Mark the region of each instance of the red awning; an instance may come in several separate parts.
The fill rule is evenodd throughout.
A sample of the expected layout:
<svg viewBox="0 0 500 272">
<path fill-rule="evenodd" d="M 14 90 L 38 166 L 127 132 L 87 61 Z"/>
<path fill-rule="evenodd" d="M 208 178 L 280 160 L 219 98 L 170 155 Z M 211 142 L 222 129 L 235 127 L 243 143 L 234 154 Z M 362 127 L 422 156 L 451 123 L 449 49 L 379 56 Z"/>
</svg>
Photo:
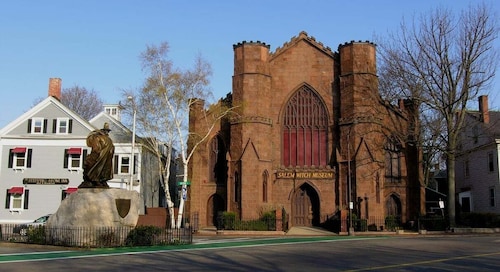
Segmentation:
<svg viewBox="0 0 500 272">
<path fill-rule="evenodd" d="M 82 148 L 69 148 L 67 152 L 67 154 L 72 155 L 80 155 L 82 151 Z"/>
<path fill-rule="evenodd" d="M 17 147 L 13 149 L 12 148 L 12 153 L 26 153 L 26 147 Z"/>
<path fill-rule="evenodd" d="M 11 187 L 8 191 L 9 194 L 23 194 L 24 190 L 24 187 Z"/>
<path fill-rule="evenodd" d="M 64 191 L 68 194 L 70 194 L 75 192 L 79 189 L 78 188 L 72 187 L 68 188 Z"/>
</svg>

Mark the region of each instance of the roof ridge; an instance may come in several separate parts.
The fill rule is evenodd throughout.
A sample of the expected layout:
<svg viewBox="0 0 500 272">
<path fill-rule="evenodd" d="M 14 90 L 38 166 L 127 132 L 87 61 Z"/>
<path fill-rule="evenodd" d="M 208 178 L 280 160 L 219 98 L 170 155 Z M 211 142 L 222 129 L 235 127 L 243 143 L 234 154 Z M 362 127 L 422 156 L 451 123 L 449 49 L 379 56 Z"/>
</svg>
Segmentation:
<svg viewBox="0 0 500 272">
<path fill-rule="evenodd" d="M 316 41 L 315 37 L 311 36 L 310 37 L 306 31 L 301 31 L 298 36 L 293 36 L 289 41 L 284 43 L 281 47 L 277 47 L 275 51 L 275 52 L 270 54 L 271 56 L 275 56 L 280 54 L 295 44 L 302 40 L 304 40 L 315 46 L 327 54 L 332 56 L 335 54 L 334 53 L 330 47 L 324 45 L 322 42 Z"/>
</svg>

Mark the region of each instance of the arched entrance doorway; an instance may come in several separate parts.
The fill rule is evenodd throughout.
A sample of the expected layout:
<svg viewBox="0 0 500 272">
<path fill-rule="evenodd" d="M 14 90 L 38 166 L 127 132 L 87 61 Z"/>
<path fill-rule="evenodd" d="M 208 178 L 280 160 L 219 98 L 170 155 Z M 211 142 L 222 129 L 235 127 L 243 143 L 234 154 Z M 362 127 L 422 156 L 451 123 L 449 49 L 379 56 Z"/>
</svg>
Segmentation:
<svg viewBox="0 0 500 272">
<path fill-rule="evenodd" d="M 292 216 L 291 221 L 293 226 L 315 226 L 319 225 L 320 219 L 319 217 L 320 211 L 319 197 L 315 189 L 306 182 L 295 191 L 292 203 Z"/>
<path fill-rule="evenodd" d="M 391 194 L 388 198 L 386 202 L 386 207 L 387 213 L 386 224 L 385 228 L 389 230 L 394 228 L 395 227 L 401 226 L 402 220 L 402 207 L 400 198 L 396 195 L 395 194 Z"/>
<path fill-rule="evenodd" d="M 225 210 L 225 206 L 224 199 L 220 196 L 216 194 L 214 194 L 209 198 L 207 208 L 207 225 L 210 226 L 217 226 L 217 215 Z"/>
<path fill-rule="evenodd" d="M 388 216 L 401 217 L 402 206 L 399 197 L 393 194 L 389 196 L 386 203 L 387 214 Z"/>
</svg>

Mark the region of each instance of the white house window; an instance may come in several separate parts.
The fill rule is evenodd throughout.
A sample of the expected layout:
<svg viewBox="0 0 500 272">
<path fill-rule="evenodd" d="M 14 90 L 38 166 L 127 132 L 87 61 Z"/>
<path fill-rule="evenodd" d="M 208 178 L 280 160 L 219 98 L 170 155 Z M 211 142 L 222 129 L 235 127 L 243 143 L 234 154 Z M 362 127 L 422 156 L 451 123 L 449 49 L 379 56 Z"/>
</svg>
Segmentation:
<svg viewBox="0 0 500 272">
<path fill-rule="evenodd" d="M 57 121 L 57 126 L 56 128 L 57 134 L 68 134 L 69 128 L 68 130 L 69 124 L 69 119 L 67 118 L 58 118 Z"/>
<path fill-rule="evenodd" d="M 120 154 L 114 156 L 113 164 L 114 170 L 114 174 L 129 174 L 130 172 L 131 164 L 130 155 L 126 154 Z M 137 155 L 134 155 L 133 173 L 135 174 L 137 173 L 138 165 L 139 165 Z"/>
<path fill-rule="evenodd" d="M 473 136 L 472 136 L 474 144 L 477 144 L 478 142 L 479 135 L 478 132 L 478 127 L 476 124 L 472 129 L 473 130 L 472 132 Z"/>
<path fill-rule="evenodd" d="M 464 173 L 465 177 L 469 177 L 470 176 L 469 161 L 470 160 L 466 160 L 464 163 Z"/>
<path fill-rule="evenodd" d="M 82 148 L 68 148 L 70 149 L 65 149 L 64 164 L 64 168 L 66 168 L 69 170 L 78 170 L 82 169 L 82 165 L 83 159 L 82 154 Z"/>
<path fill-rule="evenodd" d="M 493 172 L 494 170 L 494 157 L 493 153 L 488 153 L 488 168 L 489 172 Z"/>
<path fill-rule="evenodd" d="M 106 108 L 105 110 L 107 114 L 109 114 L 113 116 L 116 116 L 117 114 L 117 108 Z"/>
<path fill-rule="evenodd" d="M 130 158 L 128 157 L 121 157 L 120 162 L 120 173 L 129 173 L 130 163 Z"/>
<path fill-rule="evenodd" d="M 24 187 L 11 187 L 11 188 L 7 190 L 6 204 L 5 208 L 10 210 L 13 211 L 19 211 L 23 209 L 27 209 L 28 207 L 28 196 L 29 190 L 24 190 Z"/>
<path fill-rule="evenodd" d="M 44 125 L 45 123 L 43 118 L 33 118 L 32 120 L 32 124 L 31 133 L 34 134 L 43 134 L 44 130 Z"/>
<path fill-rule="evenodd" d="M 467 191 L 459 193 L 459 203 L 461 208 L 461 212 L 471 212 L 473 211 L 472 202 L 472 196 L 471 191 Z"/>
<path fill-rule="evenodd" d="M 12 210 L 19 209 L 17 210 L 22 209 L 22 194 L 11 194 L 11 204 L 10 209 Z"/>
<path fill-rule="evenodd" d="M 18 169 L 23 169 L 27 167 L 28 158 L 27 155 L 27 148 L 25 147 L 17 147 L 15 148 L 10 150 L 9 161 L 9 168 Z"/>
<path fill-rule="evenodd" d="M 129 172 L 130 166 L 130 159 L 129 155 L 115 155 L 114 162 L 114 173 L 117 174 L 127 174 L 131 172 Z"/>
</svg>

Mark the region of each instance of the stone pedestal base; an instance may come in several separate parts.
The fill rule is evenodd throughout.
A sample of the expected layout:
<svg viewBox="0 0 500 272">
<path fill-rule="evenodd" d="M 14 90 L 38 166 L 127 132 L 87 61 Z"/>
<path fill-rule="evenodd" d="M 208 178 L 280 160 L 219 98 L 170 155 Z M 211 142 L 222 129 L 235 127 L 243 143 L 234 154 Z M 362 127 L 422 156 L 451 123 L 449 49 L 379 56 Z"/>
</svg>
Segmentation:
<svg viewBox="0 0 500 272">
<path fill-rule="evenodd" d="M 77 192 L 73 193 L 63 200 L 56 213 L 51 216 L 47 222 L 46 229 L 49 233 L 49 238 L 64 241 L 80 240 L 83 232 L 87 236 L 93 236 L 92 232 L 100 232 L 105 231 L 107 235 L 116 233 L 120 233 L 118 239 L 125 239 L 128 232 L 123 229 L 130 230 L 135 227 L 138 221 L 141 203 L 139 194 L 135 191 L 130 191 L 123 189 L 80 188 Z M 93 246 L 95 238 L 84 238 L 84 246 Z"/>
</svg>

